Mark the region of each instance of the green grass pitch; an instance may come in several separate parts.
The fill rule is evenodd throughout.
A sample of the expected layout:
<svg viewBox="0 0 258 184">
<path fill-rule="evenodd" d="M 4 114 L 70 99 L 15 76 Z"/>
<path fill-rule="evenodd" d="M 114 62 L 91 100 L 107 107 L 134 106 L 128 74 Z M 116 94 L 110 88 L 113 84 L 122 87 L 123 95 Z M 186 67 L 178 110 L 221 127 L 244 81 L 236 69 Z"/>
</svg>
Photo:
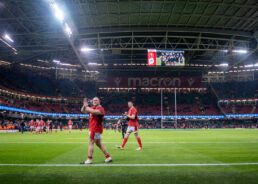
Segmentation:
<svg viewBox="0 0 258 184">
<path fill-rule="evenodd" d="M 91 183 L 98 184 L 110 183 L 114 184 L 119 183 L 149 183 L 153 184 L 164 183 L 205 183 L 209 184 L 214 183 L 230 183 L 234 184 L 243 183 L 249 184 L 258 183 L 258 164 L 249 165 L 169 165 L 167 166 L 163 164 L 178 164 L 243 163 L 258 163 L 258 129 L 218 129 L 214 130 L 140 130 L 138 134 L 142 137 L 143 151 L 135 151 L 138 145 L 134 135 L 131 135 L 127 144 L 124 150 L 120 150 L 114 147 L 122 142 L 121 134 L 117 132 L 104 130 L 103 140 L 113 160 L 114 167 L 103 163 L 105 157 L 96 146 L 93 158 L 94 164 L 90 167 L 73 165 L 85 160 L 87 156 L 87 149 L 88 133 L 85 129 L 81 135 L 76 129 L 70 134 L 66 131 L 51 134 L 35 135 L 28 133 L 22 135 L 18 133 L 0 134 L 0 183 L 24 183 L 28 184 L 35 183 L 52 183 L 56 184 L 60 183 Z M 157 166 L 151 165 L 126 165 L 129 164 L 161 164 Z M 22 166 L 18 164 L 39 164 L 39 165 Z M 12 166 L 2 164 L 17 164 Z M 57 166 L 54 164 L 67 164 Z"/>
</svg>

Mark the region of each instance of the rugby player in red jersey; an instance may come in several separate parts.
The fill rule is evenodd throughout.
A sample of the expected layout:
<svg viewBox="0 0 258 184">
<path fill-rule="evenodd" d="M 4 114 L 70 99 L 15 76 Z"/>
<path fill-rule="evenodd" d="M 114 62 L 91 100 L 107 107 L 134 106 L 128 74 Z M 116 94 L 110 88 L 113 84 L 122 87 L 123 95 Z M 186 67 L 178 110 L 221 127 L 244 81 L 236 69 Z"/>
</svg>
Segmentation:
<svg viewBox="0 0 258 184">
<path fill-rule="evenodd" d="M 31 120 L 29 124 L 30 124 L 30 132 L 34 134 L 34 126 L 35 124 L 33 120 Z"/>
<path fill-rule="evenodd" d="M 49 133 L 50 125 L 51 121 L 49 120 L 47 120 L 46 123 L 46 133 Z"/>
<path fill-rule="evenodd" d="M 70 119 L 68 122 L 69 132 L 70 134 L 72 131 L 72 129 L 73 123 Z"/>
<path fill-rule="evenodd" d="M 36 129 L 36 133 L 39 134 L 41 129 L 41 122 L 37 119 L 35 123 Z"/>
<path fill-rule="evenodd" d="M 124 149 L 124 147 L 128 139 L 130 134 L 133 132 L 138 142 L 139 146 L 136 150 L 138 150 L 136 151 L 142 150 L 142 145 L 141 140 L 138 134 L 138 113 L 136 109 L 133 105 L 133 102 L 129 101 L 128 104 L 129 109 L 128 113 L 123 114 L 129 118 L 129 123 L 125 137 L 121 146 L 117 146 L 117 148 Z"/>
<path fill-rule="evenodd" d="M 112 162 L 112 159 L 108 153 L 106 147 L 102 144 L 102 140 L 103 126 L 105 112 L 103 107 L 100 104 L 100 100 L 98 97 L 94 97 L 93 100 L 93 107 L 89 107 L 87 98 L 84 99 L 83 103 L 83 107 L 81 108 L 81 112 L 85 113 L 89 113 L 89 134 L 88 153 L 88 158 L 85 162 L 81 162 L 81 164 L 91 164 L 92 162 L 92 158 L 94 150 L 94 143 L 100 148 L 105 155 L 106 159 L 105 160 L 106 164 L 108 162 Z"/>
<path fill-rule="evenodd" d="M 43 131 L 45 125 L 45 123 L 42 119 L 40 122 L 40 132 L 42 135 Z"/>
</svg>

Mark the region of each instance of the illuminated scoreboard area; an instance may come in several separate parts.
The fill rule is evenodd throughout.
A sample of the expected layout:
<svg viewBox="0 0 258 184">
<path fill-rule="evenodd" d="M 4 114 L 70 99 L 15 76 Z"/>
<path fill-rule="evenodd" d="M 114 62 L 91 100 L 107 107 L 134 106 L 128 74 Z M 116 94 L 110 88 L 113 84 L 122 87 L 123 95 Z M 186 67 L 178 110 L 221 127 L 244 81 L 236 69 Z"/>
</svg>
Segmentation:
<svg viewBox="0 0 258 184">
<path fill-rule="evenodd" d="M 184 51 L 163 50 L 149 49 L 148 49 L 148 65 L 151 66 L 185 66 L 185 62 Z"/>
</svg>

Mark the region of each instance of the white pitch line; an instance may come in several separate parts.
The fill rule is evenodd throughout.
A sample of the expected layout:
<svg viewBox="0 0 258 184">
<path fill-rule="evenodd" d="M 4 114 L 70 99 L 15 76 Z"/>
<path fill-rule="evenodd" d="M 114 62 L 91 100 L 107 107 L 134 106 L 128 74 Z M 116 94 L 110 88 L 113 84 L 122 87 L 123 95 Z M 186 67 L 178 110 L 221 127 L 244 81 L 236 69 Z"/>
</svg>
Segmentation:
<svg viewBox="0 0 258 184">
<path fill-rule="evenodd" d="M 88 165 L 74 164 L 0 164 L 0 166 L 13 166 L 32 167 L 81 167 L 85 166 L 92 167 L 169 167 L 188 166 L 232 166 L 251 165 L 258 165 L 258 163 L 208 163 L 206 164 L 92 164 Z"/>
</svg>

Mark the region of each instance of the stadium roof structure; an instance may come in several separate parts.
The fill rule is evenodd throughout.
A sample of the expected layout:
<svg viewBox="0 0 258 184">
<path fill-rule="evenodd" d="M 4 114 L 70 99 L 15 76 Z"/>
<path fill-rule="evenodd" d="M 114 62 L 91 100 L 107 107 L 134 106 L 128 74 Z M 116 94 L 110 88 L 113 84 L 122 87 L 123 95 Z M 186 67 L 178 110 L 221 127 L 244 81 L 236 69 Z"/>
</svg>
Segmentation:
<svg viewBox="0 0 258 184">
<path fill-rule="evenodd" d="M 258 39 L 258 2 L 254 0 L 189 0 L 185 1 L 173 0 L 64 0 L 0 0 L 0 31 L 1 35 L 0 46 L 0 59 L 14 63 L 20 63 L 48 65 L 37 60 L 50 61 L 57 59 L 65 63 L 76 65 L 82 65 L 87 69 L 89 64 L 98 63 L 107 66 L 111 64 L 123 64 L 130 63 L 147 64 L 147 49 L 185 50 L 186 63 L 193 64 L 220 64 L 226 62 L 232 67 L 237 64 L 247 60 L 251 63 L 258 61 L 257 43 Z M 69 26 L 70 35 L 63 30 L 68 27 L 56 19 L 48 3 L 57 3 L 63 11 L 63 18 Z M 14 42 L 8 43 L 2 39 L 4 33 L 8 33 Z M 242 55 L 232 52 L 234 50 L 246 50 L 249 52 Z M 81 52 L 82 46 L 93 50 L 89 52 Z"/>
</svg>

